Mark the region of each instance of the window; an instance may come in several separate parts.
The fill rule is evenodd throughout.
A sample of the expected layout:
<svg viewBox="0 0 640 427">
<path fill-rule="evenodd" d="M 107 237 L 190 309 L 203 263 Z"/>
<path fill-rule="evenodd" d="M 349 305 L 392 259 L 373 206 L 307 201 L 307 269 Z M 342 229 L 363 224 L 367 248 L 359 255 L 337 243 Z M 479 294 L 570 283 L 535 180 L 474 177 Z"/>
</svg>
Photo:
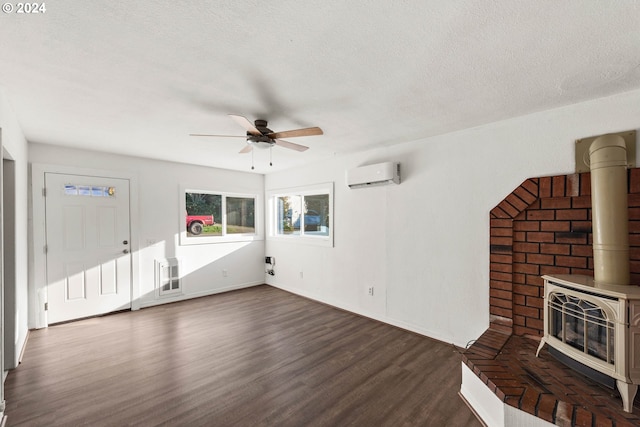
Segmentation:
<svg viewBox="0 0 640 427">
<path fill-rule="evenodd" d="M 227 197 L 226 202 L 227 234 L 255 234 L 255 198 L 237 197 Z"/>
<path fill-rule="evenodd" d="M 80 196 L 103 197 L 114 197 L 116 192 L 115 187 L 96 186 L 88 185 L 64 184 L 64 194 L 70 196 Z"/>
<path fill-rule="evenodd" d="M 222 196 L 218 194 L 214 194 L 194 192 L 187 192 L 185 195 L 186 211 L 186 228 L 188 237 L 222 236 L 222 231 L 221 221 L 222 217 Z M 216 225 L 216 218 L 218 222 Z"/>
<path fill-rule="evenodd" d="M 181 234 L 181 244 L 190 244 L 213 243 L 227 241 L 238 241 L 255 240 L 259 238 L 256 209 L 259 204 L 257 203 L 258 195 L 243 195 L 220 192 L 214 192 L 199 190 L 182 190 L 182 205 L 181 210 L 184 214 L 182 221 Z"/>
<path fill-rule="evenodd" d="M 333 183 L 295 189 L 287 189 L 270 192 L 269 197 L 269 209 L 270 237 L 279 238 L 331 246 L 333 245 L 333 226 L 332 222 L 333 210 Z"/>
</svg>

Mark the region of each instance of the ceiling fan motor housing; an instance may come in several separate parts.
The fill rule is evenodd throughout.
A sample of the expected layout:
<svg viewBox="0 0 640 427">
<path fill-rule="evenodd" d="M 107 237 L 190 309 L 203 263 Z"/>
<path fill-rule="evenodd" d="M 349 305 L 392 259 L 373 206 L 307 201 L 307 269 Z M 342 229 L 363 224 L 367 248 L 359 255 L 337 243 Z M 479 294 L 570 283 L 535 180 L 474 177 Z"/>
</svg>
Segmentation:
<svg viewBox="0 0 640 427">
<path fill-rule="evenodd" d="M 271 146 L 275 144 L 275 140 L 266 135 L 273 132 L 271 129 L 267 128 L 267 120 L 256 119 L 254 122 L 255 127 L 261 132 L 261 135 L 257 135 L 247 132 L 247 141 L 253 144 L 258 147 L 266 148 Z"/>
<path fill-rule="evenodd" d="M 262 132 L 265 133 L 265 130 L 269 132 L 271 132 L 271 130 L 267 128 L 267 120 L 259 119 L 255 119 L 254 122 L 255 127 Z"/>
</svg>

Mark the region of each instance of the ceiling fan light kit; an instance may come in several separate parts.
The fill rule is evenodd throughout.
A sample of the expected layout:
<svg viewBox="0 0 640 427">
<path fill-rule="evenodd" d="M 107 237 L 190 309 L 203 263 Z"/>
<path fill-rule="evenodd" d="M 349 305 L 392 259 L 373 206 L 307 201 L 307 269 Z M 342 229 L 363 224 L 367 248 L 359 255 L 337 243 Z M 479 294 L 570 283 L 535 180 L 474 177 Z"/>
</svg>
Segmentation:
<svg viewBox="0 0 640 427">
<path fill-rule="evenodd" d="M 253 160 L 253 147 L 272 149 L 274 145 L 301 152 L 306 151 L 309 147 L 283 140 L 283 138 L 323 135 L 323 131 L 318 127 L 312 127 L 278 132 L 274 132 L 268 128 L 268 121 L 261 119 L 256 119 L 253 124 L 243 116 L 229 114 L 229 116 L 237 123 L 246 130 L 246 136 L 232 135 L 196 134 L 190 134 L 190 136 L 213 137 L 229 138 L 230 137 L 242 137 L 246 138 L 247 146 L 238 152 L 241 154 L 252 152 L 252 170 L 254 169 Z M 270 165 L 272 165 L 271 156 L 270 152 Z"/>
</svg>

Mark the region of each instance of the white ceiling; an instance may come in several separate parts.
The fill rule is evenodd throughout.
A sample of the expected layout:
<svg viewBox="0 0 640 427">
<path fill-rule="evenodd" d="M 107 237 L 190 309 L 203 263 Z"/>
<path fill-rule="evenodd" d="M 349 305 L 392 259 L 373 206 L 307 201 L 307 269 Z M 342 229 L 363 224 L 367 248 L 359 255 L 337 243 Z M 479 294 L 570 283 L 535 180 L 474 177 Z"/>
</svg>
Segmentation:
<svg viewBox="0 0 640 427">
<path fill-rule="evenodd" d="M 289 140 L 312 148 L 302 153 L 274 147 L 272 168 L 268 166 L 268 150 L 255 151 L 256 172 L 267 173 L 342 153 L 405 142 L 551 108 L 640 88 L 640 2 L 635 0 L 581 0 L 491 1 L 393 0 L 389 1 L 299 0 L 137 1 L 51 0 L 43 14 L 2 13 L 0 17 L 0 80 L 29 141 L 249 171 L 252 154 L 237 154 L 245 143 L 243 139 L 212 139 L 189 137 L 188 133 L 244 134 L 244 130 L 226 116 L 230 113 L 269 120 L 269 128 L 278 131 L 318 125 L 326 134 Z"/>
</svg>

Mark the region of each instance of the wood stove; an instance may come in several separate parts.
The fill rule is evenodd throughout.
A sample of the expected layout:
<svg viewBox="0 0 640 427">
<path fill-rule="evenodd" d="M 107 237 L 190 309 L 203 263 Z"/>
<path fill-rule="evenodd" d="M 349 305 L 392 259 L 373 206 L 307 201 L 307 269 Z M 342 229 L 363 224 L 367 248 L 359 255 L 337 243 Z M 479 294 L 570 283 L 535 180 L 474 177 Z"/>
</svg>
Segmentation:
<svg viewBox="0 0 640 427">
<path fill-rule="evenodd" d="M 625 140 L 619 135 L 609 134 L 596 137 L 590 145 L 588 162 L 591 173 L 594 278 L 577 275 L 544 276 L 544 334 L 537 355 L 545 342 L 575 361 L 615 379 L 626 412 L 631 412 L 640 379 L 640 287 L 630 285 L 629 244 L 627 190 L 627 150 Z"/>
<path fill-rule="evenodd" d="M 614 379 L 622 398 L 623 407 L 626 412 L 631 412 L 634 400 L 640 380 L 640 287 L 624 285 L 608 285 L 595 282 L 591 277 L 579 275 L 544 276 L 544 335 L 538 348 L 537 355 L 545 343 L 574 360 Z"/>
</svg>

